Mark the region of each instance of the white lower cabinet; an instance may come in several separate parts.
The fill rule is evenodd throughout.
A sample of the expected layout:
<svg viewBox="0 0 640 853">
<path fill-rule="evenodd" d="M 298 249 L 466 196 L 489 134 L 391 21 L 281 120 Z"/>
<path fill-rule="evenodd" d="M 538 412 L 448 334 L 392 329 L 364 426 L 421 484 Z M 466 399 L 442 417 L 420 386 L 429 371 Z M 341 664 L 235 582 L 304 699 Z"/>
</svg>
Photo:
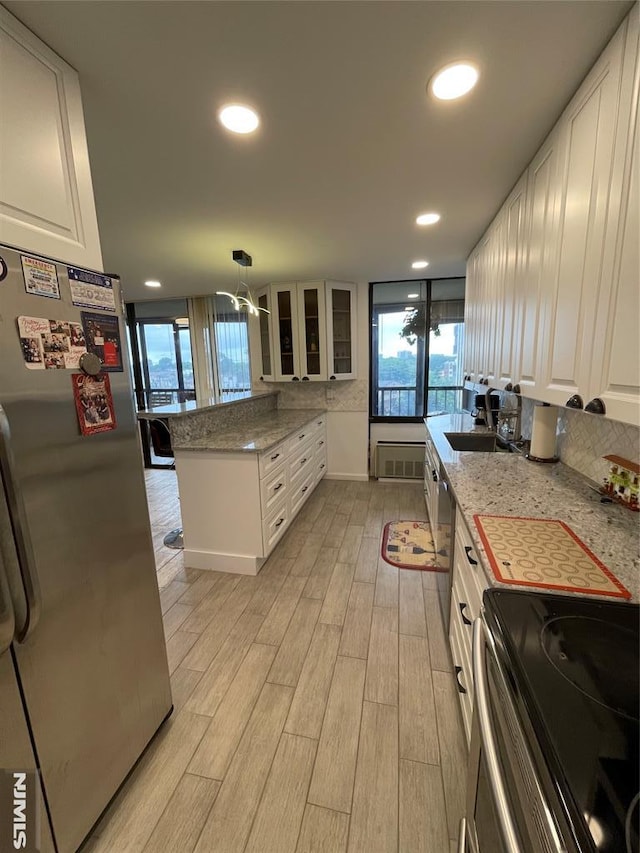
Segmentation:
<svg viewBox="0 0 640 853">
<path fill-rule="evenodd" d="M 480 615 L 482 604 L 482 593 L 487 584 L 469 532 L 464 521 L 459 515 L 456 519 L 449 630 L 449 640 L 466 736 L 470 743 L 474 690 L 472 668 L 472 633 L 474 620 Z"/>
<path fill-rule="evenodd" d="M 323 414 L 309 422 L 266 453 L 230 453 L 210 451 L 175 451 L 185 546 L 184 551 L 185 565 L 193 568 L 256 575 L 269 555 L 326 472 L 326 422 Z"/>
</svg>

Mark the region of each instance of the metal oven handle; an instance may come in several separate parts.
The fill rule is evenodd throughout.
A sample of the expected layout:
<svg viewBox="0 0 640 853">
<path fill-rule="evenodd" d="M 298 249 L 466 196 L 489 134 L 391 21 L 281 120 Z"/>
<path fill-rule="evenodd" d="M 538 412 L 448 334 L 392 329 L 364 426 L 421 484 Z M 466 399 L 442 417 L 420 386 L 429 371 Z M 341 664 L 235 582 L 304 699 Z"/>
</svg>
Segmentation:
<svg viewBox="0 0 640 853">
<path fill-rule="evenodd" d="M 483 754 L 486 760 L 489 781 L 507 853 L 522 853 L 512 815 L 509 809 L 509 802 L 500 766 L 489 706 L 487 675 L 485 663 L 486 630 L 482 617 L 477 617 L 474 622 L 473 635 L 473 676 L 475 696 L 475 710 L 478 715 Z"/>
</svg>

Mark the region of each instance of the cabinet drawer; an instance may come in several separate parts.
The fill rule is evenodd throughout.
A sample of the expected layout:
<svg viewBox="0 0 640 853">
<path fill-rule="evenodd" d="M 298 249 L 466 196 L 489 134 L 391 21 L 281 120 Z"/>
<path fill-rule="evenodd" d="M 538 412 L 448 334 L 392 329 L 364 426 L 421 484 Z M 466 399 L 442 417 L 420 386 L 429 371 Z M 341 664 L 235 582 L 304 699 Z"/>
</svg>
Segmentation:
<svg viewBox="0 0 640 853">
<path fill-rule="evenodd" d="M 318 431 L 314 438 L 314 449 L 316 453 L 322 452 L 326 452 L 326 433 L 324 429 Z"/>
<path fill-rule="evenodd" d="M 312 492 L 315 486 L 315 480 L 314 471 L 310 470 L 306 478 L 291 486 L 290 493 L 291 518 L 295 517 L 297 513 Z"/>
<path fill-rule="evenodd" d="M 279 500 L 277 505 L 269 516 L 263 523 L 263 542 L 264 556 L 267 556 L 273 549 L 287 528 L 291 517 L 288 506 L 288 502 L 286 498 Z"/>
<path fill-rule="evenodd" d="M 262 517 L 264 518 L 270 515 L 272 510 L 283 496 L 287 494 L 287 466 L 283 464 L 274 471 L 270 473 L 261 480 L 260 486 Z"/>
<path fill-rule="evenodd" d="M 274 448 L 259 455 L 259 470 L 261 479 L 273 471 L 286 460 L 287 452 L 287 442 L 283 442 Z"/>
<path fill-rule="evenodd" d="M 464 580 L 466 592 L 472 602 L 477 602 L 477 607 L 474 613 L 474 619 L 479 613 L 483 592 L 489 586 L 474 543 L 464 521 L 457 515 L 456 520 L 456 538 L 454 553 L 459 559 L 460 570 Z"/>
<path fill-rule="evenodd" d="M 287 440 L 288 447 L 291 454 L 296 454 L 301 447 L 309 442 L 314 437 L 314 421 L 302 427 Z"/>
<path fill-rule="evenodd" d="M 308 441 L 301 447 L 296 449 L 296 453 L 290 457 L 289 468 L 289 481 L 292 487 L 300 482 L 301 478 L 305 478 L 307 474 L 313 466 L 314 448 L 312 441 Z"/>
<path fill-rule="evenodd" d="M 308 426 L 312 432 L 318 433 L 318 432 L 326 430 L 326 415 L 321 415 L 314 419 L 313 421 L 309 422 Z"/>
<path fill-rule="evenodd" d="M 452 617 L 460 629 L 461 635 L 464 639 L 470 660 L 471 658 L 472 636 L 473 622 L 479 614 L 481 602 L 477 598 L 470 596 L 464 584 L 464 580 L 460 575 L 460 570 L 457 564 L 454 569 L 454 583 L 452 587 L 451 606 Z"/>
<path fill-rule="evenodd" d="M 326 453 L 323 448 L 323 451 L 315 454 L 313 465 L 316 484 L 326 474 L 327 468 L 327 460 Z"/>
<path fill-rule="evenodd" d="M 459 697 L 467 742 L 470 743 L 472 714 L 473 710 L 473 687 L 472 672 L 470 662 L 465 653 L 464 647 L 459 635 L 452 602 L 452 608 L 450 625 L 449 640 L 454 668 L 455 687 Z"/>
</svg>

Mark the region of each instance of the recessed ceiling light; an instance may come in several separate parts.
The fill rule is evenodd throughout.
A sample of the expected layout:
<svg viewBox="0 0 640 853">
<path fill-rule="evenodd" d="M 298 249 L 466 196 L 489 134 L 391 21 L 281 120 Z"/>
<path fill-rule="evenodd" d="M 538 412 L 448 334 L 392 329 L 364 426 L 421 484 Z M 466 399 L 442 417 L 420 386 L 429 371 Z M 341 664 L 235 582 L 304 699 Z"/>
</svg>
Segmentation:
<svg viewBox="0 0 640 853">
<path fill-rule="evenodd" d="M 416 223 L 419 225 L 428 225 L 437 223 L 441 219 L 440 214 L 436 213 L 426 213 L 419 215 L 416 219 Z"/>
<path fill-rule="evenodd" d="M 417 260 L 419 261 L 414 261 L 411 265 L 413 269 L 421 269 L 427 267 L 429 264 L 429 262 L 425 260 Z"/>
<path fill-rule="evenodd" d="M 157 288 L 161 287 L 161 283 L 159 281 L 155 280 L 147 280 L 149 281 L 145 281 L 145 286 L 153 288 Z"/>
<path fill-rule="evenodd" d="M 429 88 L 435 97 L 442 100 L 451 100 L 461 97 L 467 93 L 476 85 L 479 75 L 478 69 L 469 62 L 457 62 L 446 66 L 434 75 L 429 84 Z"/>
<path fill-rule="evenodd" d="M 241 105 L 234 104 L 223 107 L 219 113 L 219 118 L 222 124 L 229 130 L 235 133 L 243 134 L 247 134 L 255 131 L 259 124 L 259 118 L 256 112 L 248 107 Z"/>
<path fill-rule="evenodd" d="M 407 295 L 407 299 L 416 299 L 421 295 L 418 293 L 408 293 Z"/>
</svg>

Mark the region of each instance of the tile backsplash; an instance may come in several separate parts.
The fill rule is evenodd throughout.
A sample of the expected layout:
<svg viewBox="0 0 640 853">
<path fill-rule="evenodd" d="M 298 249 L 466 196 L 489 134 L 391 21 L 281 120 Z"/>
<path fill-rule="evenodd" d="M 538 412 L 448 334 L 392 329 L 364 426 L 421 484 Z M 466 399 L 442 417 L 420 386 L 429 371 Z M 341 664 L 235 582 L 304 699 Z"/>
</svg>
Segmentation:
<svg viewBox="0 0 640 853">
<path fill-rule="evenodd" d="M 602 458 L 607 455 L 615 454 L 631 461 L 638 462 L 640 458 L 640 428 L 579 410 L 560 407 L 557 430 L 557 452 L 562 462 L 600 485 L 609 470 L 609 463 Z M 522 433 L 524 438 L 531 438 L 531 434 L 533 419 L 534 401 L 522 398 Z"/>
<path fill-rule="evenodd" d="M 279 391 L 278 408 L 288 409 L 324 408 L 329 411 L 358 412 L 368 412 L 368 381 L 355 379 L 326 382 L 314 382 L 254 383 L 253 391 L 264 391 L 266 388 Z"/>
</svg>

